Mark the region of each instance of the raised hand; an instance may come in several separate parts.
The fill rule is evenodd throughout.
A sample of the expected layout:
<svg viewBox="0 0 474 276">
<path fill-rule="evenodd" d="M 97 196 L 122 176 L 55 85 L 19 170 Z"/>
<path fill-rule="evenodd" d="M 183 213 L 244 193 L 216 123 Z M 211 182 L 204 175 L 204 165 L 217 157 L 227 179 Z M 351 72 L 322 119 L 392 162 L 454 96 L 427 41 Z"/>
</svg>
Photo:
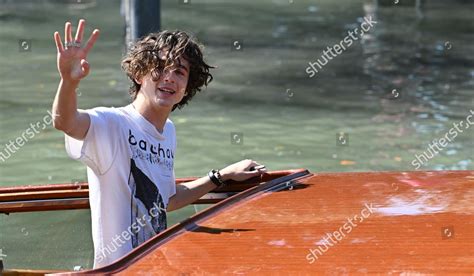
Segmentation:
<svg viewBox="0 0 474 276">
<path fill-rule="evenodd" d="M 87 76 L 90 70 L 90 66 L 86 59 L 89 52 L 92 48 L 99 35 L 99 30 L 95 28 L 85 46 L 82 46 L 83 34 L 84 34 L 85 20 L 81 19 L 79 21 L 75 39 L 72 38 L 72 27 L 70 22 L 65 22 L 65 44 L 63 45 L 59 32 L 54 32 L 54 38 L 57 49 L 57 62 L 58 70 L 62 79 L 65 81 L 79 82 L 83 78 Z"/>
</svg>

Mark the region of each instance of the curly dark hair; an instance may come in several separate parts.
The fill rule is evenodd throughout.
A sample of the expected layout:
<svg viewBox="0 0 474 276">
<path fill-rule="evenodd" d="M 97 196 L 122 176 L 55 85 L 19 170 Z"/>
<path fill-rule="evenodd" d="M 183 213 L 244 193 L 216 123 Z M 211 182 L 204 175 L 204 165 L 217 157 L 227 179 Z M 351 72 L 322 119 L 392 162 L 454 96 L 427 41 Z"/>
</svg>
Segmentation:
<svg viewBox="0 0 474 276">
<path fill-rule="evenodd" d="M 152 33 L 133 44 L 125 57 L 122 61 L 121 65 L 131 82 L 129 94 L 134 101 L 141 86 L 135 79 L 140 79 L 151 72 L 154 81 L 158 80 L 161 73 L 175 65 L 175 63 L 180 63 L 179 58 L 182 57 L 188 61 L 190 65 L 189 76 L 185 94 L 182 100 L 173 107 L 172 112 L 177 108 L 182 109 L 204 85 L 208 85 L 214 77 L 209 73 L 209 69 L 216 68 L 209 65 L 203 60 L 202 45 L 198 43 L 196 39 L 191 37 L 185 32 L 176 30 L 172 32 L 167 30 L 156 33 Z M 165 60 L 159 59 L 160 50 L 168 50 Z"/>
</svg>

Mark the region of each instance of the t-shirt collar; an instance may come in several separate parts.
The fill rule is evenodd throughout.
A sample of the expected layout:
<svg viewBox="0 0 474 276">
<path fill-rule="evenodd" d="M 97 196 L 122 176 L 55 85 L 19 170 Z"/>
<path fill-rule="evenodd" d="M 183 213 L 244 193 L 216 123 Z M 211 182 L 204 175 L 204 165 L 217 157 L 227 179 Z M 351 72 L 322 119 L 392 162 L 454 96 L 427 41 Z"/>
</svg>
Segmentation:
<svg viewBox="0 0 474 276">
<path fill-rule="evenodd" d="M 166 122 L 163 128 L 163 133 L 160 133 L 152 123 L 151 123 L 137 111 L 133 105 L 134 104 L 130 104 L 126 106 L 125 105 L 125 109 L 129 114 L 139 125 L 144 131 L 157 138 L 161 140 L 165 140 L 165 133 L 167 130 L 166 126 L 167 126 Z"/>
</svg>

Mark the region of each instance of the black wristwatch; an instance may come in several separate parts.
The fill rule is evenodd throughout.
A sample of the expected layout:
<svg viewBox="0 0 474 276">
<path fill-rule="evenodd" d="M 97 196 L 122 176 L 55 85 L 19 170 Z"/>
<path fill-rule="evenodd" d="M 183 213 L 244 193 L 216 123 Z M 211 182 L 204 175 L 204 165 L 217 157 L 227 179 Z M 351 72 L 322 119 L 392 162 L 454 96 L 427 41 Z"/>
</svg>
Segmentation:
<svg viewBox="0 0 474 276">
<path fill-rule="evenodd" d="M 208 175 L 210 179 L 217 187 L 218 188 L 224 187 L 226 185 L 224 181 L 223 181 L 220 173 L 219 170 L 211 170 L 208 174 Z"/>
</svg>

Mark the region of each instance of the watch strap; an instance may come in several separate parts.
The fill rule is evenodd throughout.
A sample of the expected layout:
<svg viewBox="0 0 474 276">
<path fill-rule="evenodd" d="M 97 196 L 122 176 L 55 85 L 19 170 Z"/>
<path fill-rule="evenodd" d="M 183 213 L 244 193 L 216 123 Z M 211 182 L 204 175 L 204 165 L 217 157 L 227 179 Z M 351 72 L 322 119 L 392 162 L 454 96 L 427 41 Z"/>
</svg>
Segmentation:
<svg viewBox="0 0 474 276">
<path fill-rule="evenodd" d="M 211 170 L 208 174 L 209 177 L 212 182 L 219 188 L 225 186 L 225 183 L 223 181 L 220 173 L 219 170 Z"/>
</svg>

